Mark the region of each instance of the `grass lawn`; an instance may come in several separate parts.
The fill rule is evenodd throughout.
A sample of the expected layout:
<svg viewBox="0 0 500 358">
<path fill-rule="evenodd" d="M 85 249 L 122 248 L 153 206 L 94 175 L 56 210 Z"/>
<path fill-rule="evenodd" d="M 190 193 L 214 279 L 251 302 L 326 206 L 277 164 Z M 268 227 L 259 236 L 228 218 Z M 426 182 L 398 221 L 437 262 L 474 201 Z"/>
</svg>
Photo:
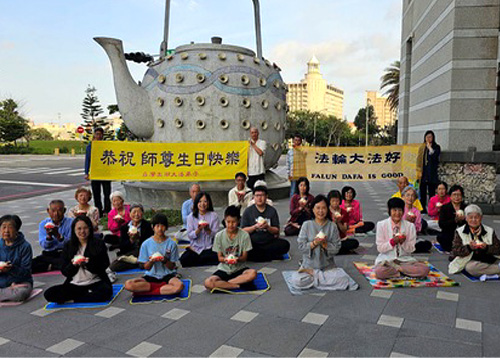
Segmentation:
<svg viewBox="0 0 500 358">
<path fill-rule="evenodd" d="M 53 141 L 31 141 L 29 145 L 32 150 L 32 154 L 53 154 L 56 147 L 60 149 L 60 153 L 71 153 L 71 148 L 75 149 L 75 154 L 85 154 L 85 150 L 86 146 L 83 141 L 72 141 L 57 140 Z"/>
</svg>

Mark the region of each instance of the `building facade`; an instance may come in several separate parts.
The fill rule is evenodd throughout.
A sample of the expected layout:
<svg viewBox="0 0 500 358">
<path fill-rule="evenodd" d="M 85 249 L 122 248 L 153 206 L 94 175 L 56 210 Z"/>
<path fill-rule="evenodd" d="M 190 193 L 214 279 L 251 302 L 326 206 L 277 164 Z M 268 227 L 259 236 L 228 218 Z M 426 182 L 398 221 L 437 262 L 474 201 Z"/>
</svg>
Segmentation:
<svg viewBox="0 0 500 358">
<path fill-rule="evenodd" d="M 479 151 L 489 151 L 500 146 L 499 101 L 498 78 L 499 50 L 500 0 L 403 0 L 402 40 L 398 134 L 398 143 L 422 143 L 425 131 L 431 130 L 435 132 L 437 141 L 445 151 L 465 151 L 470 147 L 475 147 Z"/>
<path fill-rule="evenodd" d="M 376 124 L 382 128 L 388 127 L 394 124 L 397 118 L 397 114 L 395 110 L 391 110 L 390 105 L 387 101 L 387 97 L 382 95 L 376 91 L 365 91 L 365 106 L 370 105 L 373 107 L 375 115 L 377 119 Z"/>
<path fill-rule="evenodd" d="M 314 55 L 311 60 L 307 63 L 308 69 L 304 79 L 299 83 L 294 83 L 288 84 L 287 103 L 291 111 L 302 110 L 306 110 L 323 113 L 329 115 L 333 115 L 339 119 L 343 119 L 343 111 L 344 91 L 329 83 L 323 77 L 320 72 L 320 63 Z"/>
</svg>

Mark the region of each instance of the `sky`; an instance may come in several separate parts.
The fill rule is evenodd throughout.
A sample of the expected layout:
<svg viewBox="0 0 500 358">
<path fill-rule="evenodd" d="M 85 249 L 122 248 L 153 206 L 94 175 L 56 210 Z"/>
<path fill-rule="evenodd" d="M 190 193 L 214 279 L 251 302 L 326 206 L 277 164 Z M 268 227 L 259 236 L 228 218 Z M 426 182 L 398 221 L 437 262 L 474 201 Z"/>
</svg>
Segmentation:
<svg viewBox="0 0 500 358">
<path fill-rule="evenodd" d="M 116 103 L 111 70 L 107 55 L 92 38 L 101 36 L 122 39 L 126 52 L 143 52 L 157 55 L 163 36 L 165 0 L 0 0 L 0 99 L 13 98 L 21 104 L 24 116 L 38 123 L 81 123 L 81 107 L 87 85 L 94 85 L 103 108 Z M 344 90 L 344 115 L 352 122 L 357 112 L 364 104 L 364 90 L 378 90 L 384 69 L 400 57 L 401 17 L 401 0 L 260 0 L 263 44 L 263 56 L 281 67 L 284 81 L 288 83 L 299 82 L 307 71 L 307 62 L 314 54 L 319 59 L 321 72 L 328 82 Z M 192 42 L 207 44 L 212 36 L 221 36 L 225 44 L 239 45 L 255 50 L 252 0 L 172 0 L 170 22 L 169 49 Z M 141 80 L 146 70 L 146 66 L 128 62 L 134 79 Z"/>
</svg>

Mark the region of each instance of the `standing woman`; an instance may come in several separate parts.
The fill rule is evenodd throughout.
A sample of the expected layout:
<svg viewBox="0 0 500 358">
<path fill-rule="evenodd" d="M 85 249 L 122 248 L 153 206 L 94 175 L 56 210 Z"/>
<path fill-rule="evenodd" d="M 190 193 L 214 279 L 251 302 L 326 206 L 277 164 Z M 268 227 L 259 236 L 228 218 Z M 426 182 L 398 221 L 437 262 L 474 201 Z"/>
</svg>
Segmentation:
<svg viewBox="0 0 500 358">
<path fill-rule="evenodd" d="M 25 301 L 30 295 L 32 290 L 33 282 L 31 273 L 32 251 L 31 245 L 26 241 L 23 234 L 19 231 L 22 224 L 21 219 L 16 215 L 5 215 L 0 218 L 0 234 L 1 238 L 0 243 L 0 301 Z"/>
<path fill-rule="evenodd" d="M 302 224 L 306 221 L 311 219 L 312 215 L 312 204 L 314 197 L 309 193 L 310 189 L 310 184 L 307 178 L 302 177 L 297 180 L 295 193 L 292 197 L 290 203 L 290 214 L 291 216 L 288 222 L 285 226 L 284 231 L 286 236 L 291 236 L 298 235 Z"/>
<path fill-rule="evenodd" d="M 424 134 L 424 142 L 426 146 L 424 150 L 423 161 L 423 167 L 422 176 L 420 184 L 420 200 L 423 207 L 423 212 L 427 214 L 427 197 L 432 198 L 436 193 L 436 189 L 439 183 L 438 174 L 438 168 L 441 149 L 439 145 L 436 142 L 434 132 L 429 130 Z"/>
<path fill-rule="evenodd" d="M 68 301 L 81 302 L 103 302 L 110 299 L 113 291 L 111 283 L 106 272 L 109 265 L 109 260 L 106 247 L 103 241 L 94 237 L 91 220 L 85 216 L 79 216 L 72 222 L 71 238 L 65 245 L 63 249 L 63 262 L 62 273 L 66 278 L 65 282 L 61 285 L 57 285 L 49 288 L 44 294 L 46 300 L 50 302 L 63 303 Z"/>
<path fill-rule="evenodd" d="M 196 195 L 193 205 L 193 212 L 187 217 L 187 233 L 190 241 L 190 245 L 179 259 L 183 267 L 201 266 L 208 265 L 217 265 L 219 261 L 217 253 L 212 250 L 215 235 L 219 230 L 219 221 L 217 213 L 214 212 L 213 205 L 210 195 L 206 192 L 202 191 Z"/>
</svg>

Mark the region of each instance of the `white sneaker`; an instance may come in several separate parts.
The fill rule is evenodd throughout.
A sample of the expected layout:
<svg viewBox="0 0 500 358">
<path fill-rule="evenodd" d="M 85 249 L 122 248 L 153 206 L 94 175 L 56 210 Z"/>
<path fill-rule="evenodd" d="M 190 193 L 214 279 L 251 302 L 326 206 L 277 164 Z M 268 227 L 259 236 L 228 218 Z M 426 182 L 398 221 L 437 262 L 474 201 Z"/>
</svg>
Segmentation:
<svg viewBox="0 0 500 358">
<path fill-rule="evenodd" d="M 106 269 L 106 274 L 107 274 L 109 279 L 111 282 L 112 283 L 117 282 L 115 281 L 117 280 L 116 273 L 109 268 Z"/>
</svg>

